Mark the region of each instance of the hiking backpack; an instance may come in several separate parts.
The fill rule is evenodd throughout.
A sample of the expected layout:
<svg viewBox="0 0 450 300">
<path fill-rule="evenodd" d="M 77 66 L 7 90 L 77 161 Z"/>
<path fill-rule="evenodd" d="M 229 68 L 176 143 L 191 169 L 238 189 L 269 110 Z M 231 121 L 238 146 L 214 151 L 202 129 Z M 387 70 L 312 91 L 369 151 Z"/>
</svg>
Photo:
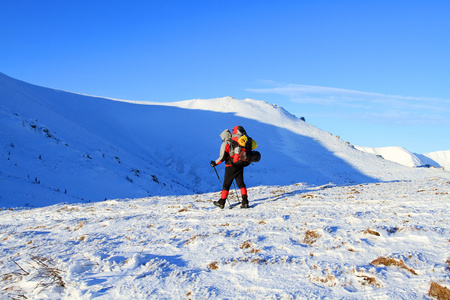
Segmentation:
<svg viewBox="0 0 450 300">
<path fill-rule="evenodd" d="M 252 138 L 248 136 L 245 130 L 242 126 L 234 126 L 232 133 L 232 147 L 234 151 L 233 164 L 246 166 L 250 165 L 250 163 L 259 161 L 261 156 L 259 152 L 253 151 L 258 145 Z"/>
</svg>

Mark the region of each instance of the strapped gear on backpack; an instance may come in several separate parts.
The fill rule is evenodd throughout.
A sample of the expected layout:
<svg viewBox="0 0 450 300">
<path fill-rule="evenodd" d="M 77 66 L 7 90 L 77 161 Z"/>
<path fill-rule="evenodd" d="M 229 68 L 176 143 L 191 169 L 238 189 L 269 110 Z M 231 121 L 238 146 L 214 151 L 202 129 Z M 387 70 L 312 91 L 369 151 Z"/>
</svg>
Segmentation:
<svg viewBox="0 0 450 300">
<path fill-rule="evenodd" d="M 235 126 L 233 129 L 232 140 L 233 162 L 234 165 L 243 165 L 244 167 L 250 165 L 250 163 L 259 161 L 261 157 L 260 153 L 256 151 L 253 151 L 258 145 L 252 138 L 248 136 L 245 130 L 242 126 Z"/>
</svg>

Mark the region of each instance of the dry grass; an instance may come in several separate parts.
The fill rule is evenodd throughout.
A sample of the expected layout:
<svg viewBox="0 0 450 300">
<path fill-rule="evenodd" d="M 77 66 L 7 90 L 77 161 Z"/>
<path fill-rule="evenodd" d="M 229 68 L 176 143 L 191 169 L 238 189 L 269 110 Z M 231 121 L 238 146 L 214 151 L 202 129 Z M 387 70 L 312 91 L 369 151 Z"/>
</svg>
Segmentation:
<svg viewBox="0 0 450 300">
<path fill-rule="evenodd" d="M 60 290 L 66 286 L 65 282 L 63 280 L 61 275 L 62 271 L 52 265 L 54 264 L 49 260 L 44 258 L 38 257 L 33 257 L 32 260 L 40 267 L 39 272 L 36 278 L 42 279 L 40 284 L 43 290 L 44 289 L 50 286 L 55 285 L 60 288 Z"/>
<path fill-rule="evenodd" d="M 402 260 L 390 258 L 382 257 L 379 258 L 371 262 L 372 265 L 378 266 L 382 265 L 387 266 L 395 266 L 408 271 L 415 275 L 417 275 L 417 273 L 412 269 L 406 266 L 405 264 Z"/>
<path fill-rule="evenodd" d="M 252 250 L 247 253 L 254 253 L 252 254 L 261 253 L 261 250 L 253 248 Z"/>
<path fill-rule="evenodd" d="M 87 221 L 80 221 L 78 225 L 72 230 L 75 231 L 76 231 L 82 228 L 86 222 Z"/>
<path fill-rule="evenodd" d="M 198 235 L 195 235 L 193 236 L 188 240 L 185 242 L 185 245 L 191 244 L 192 243 L 197 239 Z"/>
<path fill-rule="evenodd" d="M 377 236 L 381 236 L 379 235 L 381 234 L 376 231 L 372 230 L 368 228 L 369 229 L 367 229 L 362 233 L 374 235 Z"/>
<path fill-rule="evenodd" d="M 168 208 L 181 208 L 181 205 L 169 205 Z"/>
<path fill-rule="evenodd" d="M 178 213 L 183 212 L 189 211 L 189 208 L 192 208 L 192 205 L 191 205 L 187 206 L 187 207 L 182 209 L 178 211 Z"/>
<path fill-rule="evenodd" d="M 438 284 L 439 283 L 432 282 L 430 288 L 428 295 L 429 295 L 438 299 L 439 300 L 450 300 L 450 291 L 449 289 Z"/>
<path fill-rule="evenodd" d="M 79 208 L 75 206 L 70 207 L 66 205 L 61 208 L 57 210 L 57 212 L 68 211 L 70 212 L 75 211 L 80 211 L 80 208 Z"/>
<path fill-rule="evenodd" d="M 311 245 L 315 243 L 320 237 L 320 235 L 315 231 L 306 230 L 305 236 L 303 242 L 304 243 L 308 245 Z"/>
<path fill-rule="evenodd" d="M 286 191 L 282 189 L 279 189 L 271 191 L 272 194 L 277 195 L 281 195 L 286 192 Z"/>
<path fill-rule="evenodd" d="M 327 276 L 317 276 L 311 277 L 311 281 L 313 282 L 320 283 L 324 285 L 329 287 L 333 287 L 336 286 L 336 279 L 333 275 L 329 274 L 325 275 Z"/>
<path fill-rule="evenodd" d="M 381 287 L 381 284 L 377 281 L 375 277 L 373 277 L 363 274 L 359 275 L 355 275 L 357 276 L 355 277 L 362 278 L 361 286 L 362 285 L 370 285 L 378 288 Z"/>
<path fill-rule="evenodd" d="M 253 244 L 248 240 L 244 242 L 238 247 L 241 249 L 247 249 L 253 247 Z"/>
<path fill-rule="evenodd" d="M 207 267 L 208 267 L 208 269 L 212 270 L 216 270 L 220 267 L 218 267 L 218 262 L 214 262 L 210 263 Z"/>
<path fill-rule="evenodd" d="M 59 288 L 59 292 L 61 293 L 62 289 L 66 287 L 66 283 L 64 282 L 62 277 L 63 271 L 57 268 L 52 260 L 46 258 L 34 256 L 28 264 L 29 268 L 24 267 L 14 260 L 11 259 L 19 269 L 18 271 L 3 275 L 2 281 L 8 284 L 16 284 L 20 281 L 25 280 L 31 282 L 38 282 L 34 288 L 34 290 L 39 290 L 38 294 L 39 294 L 46 289 L 55 286 Z M 3 291 L 7 291 L 9 295 L 12 299 L 27 299 L 25 291 L 14 285 L 4 288 Z"/>
<path fill-rule="evenodd" d="M 194 243 L 194 242 L 197 238 L 201 238 L 208 237 L 208 235 L 197 235 L 197 234 L 193 236 L 184 243 L 184 245 L 188 245 Z"/>
</svg>

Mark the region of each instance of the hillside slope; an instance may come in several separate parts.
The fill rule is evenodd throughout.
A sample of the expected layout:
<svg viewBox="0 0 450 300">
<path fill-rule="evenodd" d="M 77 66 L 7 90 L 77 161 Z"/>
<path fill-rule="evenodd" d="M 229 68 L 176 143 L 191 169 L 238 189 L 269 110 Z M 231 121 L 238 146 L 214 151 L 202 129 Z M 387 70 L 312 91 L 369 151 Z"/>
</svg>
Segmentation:
<svg viewBox="0 0 450 300">
<path fill-rule="evenodd" d="M 209 165 L 209 161 L 217 158 L 221 141 L 218 135 L 225 129 L 241 124 L 259 144 L 262 161 L 246 169 L 246 182 L 248 186 L 265 185 L 283 185 L 300 182 L 311 185 L 367 183 L 430 176 L 449 176 L 438 170 L 418 170 L 405 167 L 357 150 L 328 133 L 298 119 L 281 108 L 262 101 L 250 100 L 237 100 L 229 97 L 209 100 L 191 100 L 173 103 L 159 103 L 128 101 L 88 96 L 40 87 L 19 81 L 0 73 L 0 167 L 0 207 L 29 206 L 41 206 L 64 202 L 88 202 L 119 198 L 133 198 L 160 195 L 188 194 L 221 190 L 214 171 Z M 223 166 L 218 166 L 221 174 Z"/>
<path fill-rule="evenodd" d="M 355 146 L 358 150 L 380 156 L 387 160 L 395 162 L 405 166 L 412 167 L 429 167 L 442 168 L 446 170 L 450 170 L 450 151 L 440 151 L 429 153 L 421 154 L 413 153 L 402 147 L 365 147 Z"/>
<path fill-rule="evenodd" d="M 450 150 L 446 150 L 448 151 L 440 151 L 422 154 L 429 159 L 427 163 L 433 166 L 433 162 L 444 168 L 446 170 L 450 171 Z"/>
</svg>

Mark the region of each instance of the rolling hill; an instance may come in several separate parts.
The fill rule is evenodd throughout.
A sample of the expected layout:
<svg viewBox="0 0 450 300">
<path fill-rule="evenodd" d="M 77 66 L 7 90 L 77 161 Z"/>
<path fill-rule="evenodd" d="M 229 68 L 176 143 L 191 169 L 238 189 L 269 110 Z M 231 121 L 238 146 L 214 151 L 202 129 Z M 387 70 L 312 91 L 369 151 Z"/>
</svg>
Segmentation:
<svg viewBox="0 0 450 300">
<path fill-rule="evenodd" d="M 210 192 L 221 189 L 213 169 L 209 165 L 209 161 L 217 158 L 221 141 L 218 135 L 225 129 L 241 124 L 259 144 L 259 150 L 262 155 L 261 161 L 245 169 L 247 186 L 272 185 L 284 185 L 301 182 L 311 185 L 369 183 L 439 175 L 443 171 L 409 168 L 361 151 L 335 137 L 292 115 L 281 107 L 252 99 L 239 100 L 229 97 L 205 100 L 197 99 L 171 103 L 139 102 L 88 96 L 33 85 L 0 74 L 0 146 L 0 189 L 0 207 L 43 206 L 62 202 L 73 203 L 85 203 L 120 198 L 133 198 L 160 195 L 174 195 Z"/>
</svg>

